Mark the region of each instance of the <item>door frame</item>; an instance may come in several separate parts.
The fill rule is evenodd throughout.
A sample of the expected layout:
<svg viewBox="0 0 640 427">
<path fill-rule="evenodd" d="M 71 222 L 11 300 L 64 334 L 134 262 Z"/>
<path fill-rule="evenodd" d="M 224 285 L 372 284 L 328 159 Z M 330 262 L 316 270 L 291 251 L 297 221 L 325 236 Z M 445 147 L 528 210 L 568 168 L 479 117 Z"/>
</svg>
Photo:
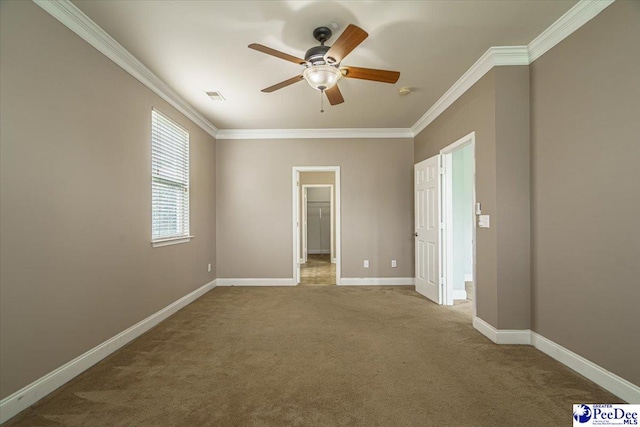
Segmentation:
<svg viewBox="0 0 640 427">
<path fill-rule="evenodd" d="M 293 252 L 292 256 L 293 276 L 296 285 L 300 283 L 300 249 L 301 245 L 300 236 L 301 219 L 300 198 L 301 189 L 300 184 L 300 172 L 333 172 L 335 180 L 335 217 L 334 221 L 335 233 L 335 248 L 336 270 L 336 285 L 340 285 L 341 279 L 341 212 L 340 214 L 341 200 L 340 166 L 292 166 L 292 238 Z"/>
<path fill-rule="evenodd" d="M 306 211 L 307 207 L 307 192 L 308 188 L 330 188 L 330 252 L 331 262 L 335 264 L 334 237 L 334 184 L 303 184 L 302 189 L 303 199 L 301 204 L 302 208 L 301 214 L 302 232 L 302 255 L 300 259 L 300 263 L 306 263 L 308 254 L 307 241 L 308 238 L 307 231 Z"/>
<path fill-rule="evenodd" d="M 443 300 L 445 305 L 453 305 L 453 235 L 453 194 L 452 187 L 453 179 L 452 175 L 453 153 L 458 150 L 468 146 L 472 146 L 472 204 L 470 208 L 474 209 L 476 202 L 476 175 L 475 132 L 471 132 L 453 143 L 440 150 L 443 168 L 444 172 L 442 182 L 442 190 L 441 210 L 444 226 L 444 233 L 442 233 L 442 267 L 444 271 L 445 284 L 444 289 L 444 296 Z M 476 228 L 475 211 L 473 215 L 472 240 L 472 271 L 474 284 L 473 289 L 473 314 L 476 315 L 477 293 L 476 250 Z"/>
</svg>

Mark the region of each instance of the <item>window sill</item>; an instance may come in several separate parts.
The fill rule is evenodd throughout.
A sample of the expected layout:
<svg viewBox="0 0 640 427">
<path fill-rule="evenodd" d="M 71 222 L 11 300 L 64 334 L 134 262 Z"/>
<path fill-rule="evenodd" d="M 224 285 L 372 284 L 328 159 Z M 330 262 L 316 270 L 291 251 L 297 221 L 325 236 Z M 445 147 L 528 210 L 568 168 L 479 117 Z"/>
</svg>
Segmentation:
<svg viewBox="0 0 640 427">
<path fill-rule="evenodd" d="M 151 243 L 152 247 L 156 248 L 171 245 L 186 243 L 190 242 L 190 240 L 195 236 L 181 236 L 177 237 L 153 240 Z"/>
</svg>

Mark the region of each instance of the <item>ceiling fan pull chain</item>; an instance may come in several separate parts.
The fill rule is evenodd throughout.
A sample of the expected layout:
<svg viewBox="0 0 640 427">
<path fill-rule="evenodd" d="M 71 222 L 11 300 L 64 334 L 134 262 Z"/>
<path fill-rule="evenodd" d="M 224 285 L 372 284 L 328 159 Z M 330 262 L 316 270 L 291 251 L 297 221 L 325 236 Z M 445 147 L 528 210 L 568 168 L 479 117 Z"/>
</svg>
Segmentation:
<svg viewBox="0 0 640 427">
<path fill-rule="evenodd" d="M 321 96 L 321 108 L 320 112 L 323 113 L 324 113 L 323 103 L 324 95 L 323 97 L 324 91 L 325 90 L 321 90 L 320 92 Z"/>
</svg>

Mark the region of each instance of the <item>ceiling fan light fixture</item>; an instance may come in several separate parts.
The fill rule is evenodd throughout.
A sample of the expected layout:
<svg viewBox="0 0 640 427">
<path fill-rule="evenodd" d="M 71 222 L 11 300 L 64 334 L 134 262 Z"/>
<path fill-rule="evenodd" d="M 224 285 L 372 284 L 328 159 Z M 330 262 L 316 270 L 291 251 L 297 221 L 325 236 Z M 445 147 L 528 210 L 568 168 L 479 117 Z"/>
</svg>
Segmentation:
<svg viewBox="0 0 640 427">
<path fill-rule="evenodd" d="M 341 71 L 335 67 L 327 65 L 319 65 L 306 68 L 303 73 L 303 77 L 311 87 L 317 90 L 322 91 L 330 89 L 336 85 L 342 76 Z"/>
</svg>

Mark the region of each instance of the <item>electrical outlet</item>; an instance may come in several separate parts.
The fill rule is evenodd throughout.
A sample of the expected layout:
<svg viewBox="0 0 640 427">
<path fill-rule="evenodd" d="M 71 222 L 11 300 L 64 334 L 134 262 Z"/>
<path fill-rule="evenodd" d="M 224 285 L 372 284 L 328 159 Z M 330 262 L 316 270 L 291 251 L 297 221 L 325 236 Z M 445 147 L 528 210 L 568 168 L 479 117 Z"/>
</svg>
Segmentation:
<svg viewBox="0 0 640 427">
<path fill-rule="evenodd" d="M 212 268 L 211 263 L 209 263 L 208 266 L 208 272 L 211 272 Z"/>
<path fill-rule="evenodd" d="M 391 267 L 393 268 L 397 268 L 397 261 L 395 260 L 391 260 Z"/>
<path fill-rule="evenodd" d="M 364 260 L 364 268 L 369 268 L 369 260 Z"/>
</svg>

